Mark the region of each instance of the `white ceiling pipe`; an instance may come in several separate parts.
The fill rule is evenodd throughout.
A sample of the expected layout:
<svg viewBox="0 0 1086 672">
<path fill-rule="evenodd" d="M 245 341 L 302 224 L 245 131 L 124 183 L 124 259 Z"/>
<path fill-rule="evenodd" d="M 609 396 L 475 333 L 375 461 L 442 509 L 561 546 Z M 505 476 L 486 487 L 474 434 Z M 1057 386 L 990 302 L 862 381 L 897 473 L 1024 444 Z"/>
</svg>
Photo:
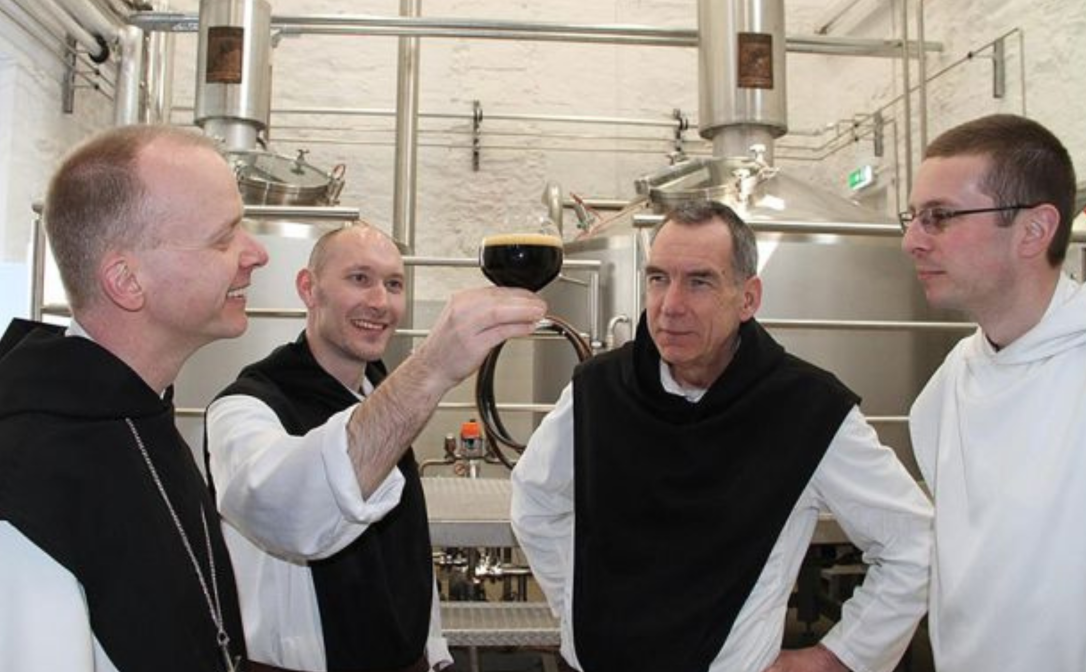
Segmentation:
<svg viewBox="0 0 1086 672">
<path fill-rule="evenodd" d="M 77 22 L 75 18 L 63 8 L 57 5 L 51 0 L 42 0 L 38 2 L 31 2 L 29 7 L 19 4 L 26 11 L 36 16 L 38 20 L 44 23 L 58 23 L 65 33 L 69 35 L 95 59 L 107 57 L 108 51 L 97 39 Z M 40 10 L 44 10 L 44 14 Z"/>
<path fill-rule="evenodd" d="M 98 35 L 111 43 L 117 39 L 120 25 L 111 20 L 94 4 L 89 0 L 56 0 L 63 7 L 69 11 L 79 22 L 93 33 Z"/>
<path fill-rule="evenodd" d="M 114 123 L 118 126 L 141 123 L 141 85 L 144 67 L 143 48 L 143 31 L 134 26 L 123 26 L 118 33 L 118 67 L 116 91 L 114 102 Z"/>
<path fill-rule="evenodd" d="M 104 14 L 118 20 L 123 21 L 133 13 L 132 7 L 126 6 L 121 0 L 91 0 L 102 10 Z"/>
</svg>

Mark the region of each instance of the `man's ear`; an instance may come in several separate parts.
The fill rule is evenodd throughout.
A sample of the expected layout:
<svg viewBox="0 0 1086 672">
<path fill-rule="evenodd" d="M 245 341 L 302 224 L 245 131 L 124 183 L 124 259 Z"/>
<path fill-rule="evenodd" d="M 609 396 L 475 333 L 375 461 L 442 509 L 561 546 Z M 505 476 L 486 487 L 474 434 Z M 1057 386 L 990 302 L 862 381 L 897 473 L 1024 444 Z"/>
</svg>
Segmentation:
<svg viewBox="0 0 1086 672">
<path fill-rule="evenodd" d="M 1050 204 L 1041 204 L 1020 214 L 1025 220 L 1022 235 L 1019 242 L 1019 249 L 1024 257 L 1030 258 L 1045 255 L 1052 240 L 1056 235 L 1060 220 L 1060 214 L 1056 207 Z"/>
<path fill-rule="evenodd" d="M 303 268 L 297 272 L 295 284 L 297 293 L 307 309 L 312 309 L 315 304 L 315 278 L 313 272 L 308 268 Z"/>
<path fill-rule="evenodd" d="M 745 322 L 754 316 L 759 308 L 762 296 L 762 284 L 759 276 L 754 275 L 743 282 L 743 304 L 740 316 L 740 320 Z"/>
<path fill-rule="evenodd" d="M 134 312 L 139 310 L 143 307 L 146 297 L 132 267 L 132 262 L 126 255 L 111 253 L 102 261 L 99 267 L 98 277 L 100 286 L 105 297 L 115 305 L 126 311 Z"/>
</svg>

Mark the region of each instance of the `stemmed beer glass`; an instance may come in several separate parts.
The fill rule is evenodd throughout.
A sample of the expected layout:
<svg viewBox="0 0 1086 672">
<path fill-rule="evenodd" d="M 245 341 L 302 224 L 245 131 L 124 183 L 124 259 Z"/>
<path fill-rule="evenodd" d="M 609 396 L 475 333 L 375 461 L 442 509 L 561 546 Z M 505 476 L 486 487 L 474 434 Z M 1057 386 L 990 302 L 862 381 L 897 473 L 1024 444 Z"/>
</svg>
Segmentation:
<svg viewBox="0 0 1086 672">
<path fill-rule="evenodd" d="M 479 261 L 482 272 L 495 285 L 507 287 L 520 287 L 536 293 L 559 275 L 563 261 L 563 243 L 560 237 L 539 233 L 521 233 L 517 234 L 498 234 L 485 237 L 480 245 Z M 522 452 L 526 446 L 514 439 L 501 421 L 494 396 L 494 374 L 498 356 L 502 348 L 500 343 L 488 355 L 480 367 L 476 385 L 476 404 L 486 431 L 487 443 L 496 457 L 511 470 L 515 464 L 500 449 L 501 444 L 518 452 Z M 537 330 L 553 331 L 583 342 L 573 328 L 559 318 L 548 315 L 536 325 Z M 590 347 L 585 343 L 577 354 L 582 361 L 590 354 Z"/>
<path fill-rule="evenodd" d="M 520 287 L 535 292 L 549 284 L 560 272 L 563 260 L 563 242 L 558 236 L 536 233 L 521 233 L 517 234 L 498 234 L 485 237 L 481 243 L 479 255 L 482 273 L 497 286 Z"/>
</svg>

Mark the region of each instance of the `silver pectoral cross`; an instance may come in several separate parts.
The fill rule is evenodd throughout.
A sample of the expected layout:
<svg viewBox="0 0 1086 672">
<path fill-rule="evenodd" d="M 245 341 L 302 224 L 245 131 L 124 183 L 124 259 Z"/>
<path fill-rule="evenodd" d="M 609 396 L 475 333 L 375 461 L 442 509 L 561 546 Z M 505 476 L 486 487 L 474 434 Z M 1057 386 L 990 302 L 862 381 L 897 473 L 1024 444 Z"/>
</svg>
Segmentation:
<svg viewBox="0 0 1086 672">
<path fill-rule="evenodd" d="M 242 669 L 240 664 L 241 660 L 240 656 L 231 657 L 231 654 L 227 643 L 222 643 L 221 648 L 225 664 L 225 672 L 241 672 Z"/>
</svg>

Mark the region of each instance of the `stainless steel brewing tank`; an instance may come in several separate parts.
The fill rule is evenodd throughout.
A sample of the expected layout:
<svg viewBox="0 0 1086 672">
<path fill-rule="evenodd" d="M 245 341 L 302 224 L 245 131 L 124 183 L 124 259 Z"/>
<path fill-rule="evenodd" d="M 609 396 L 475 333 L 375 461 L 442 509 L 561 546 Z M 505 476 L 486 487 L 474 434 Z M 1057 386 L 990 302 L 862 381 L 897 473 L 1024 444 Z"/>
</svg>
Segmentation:
<svg viewBox="0 0 1086 672">
<path fill-rule="evenodd" d="M 897 237 L 783 233 L 768 233 L 753 217 L 751 223 L 758 233 L 763 301 L 757 317 L 788 351 L 832 372 L 863 398 L 861 409 L 868 416 L 906 416 L 912 401 L 953 344 L 967 331 L 896 330 L 856 329 L 848 321 L 924 321 L 957 320 L 961 317 L 930 310 Z M 568 259 L 595 259 L 602 262 L 601 297 L 604 326 L 622 314 L 637 320 L 642 304 L 643 248 L 649 233 L 633 226 L 633 214 L 652 212 L 646 203 L 627 209 L 595 235 L 566 244 L 565 254 Z M 535 364 L 535 398 L 541 402 L 553 401 L 568 382 L 575 363 L 565 344 L 544 342 L 537 345 Z M 561 281 L 544 290 L 551 310 L 582 326 L 591 322 L 584 287 Z M 875 424 L 882 442 L 893 448 L 913 475 L 919 478 L 904 422 L 881 422 Z M 771 326 L 774 320 L 841 320 L 842 329 L 796 329 Z M 626 336 L 625 325 L 619 325 L 619 341 Z"/>
</svg>

